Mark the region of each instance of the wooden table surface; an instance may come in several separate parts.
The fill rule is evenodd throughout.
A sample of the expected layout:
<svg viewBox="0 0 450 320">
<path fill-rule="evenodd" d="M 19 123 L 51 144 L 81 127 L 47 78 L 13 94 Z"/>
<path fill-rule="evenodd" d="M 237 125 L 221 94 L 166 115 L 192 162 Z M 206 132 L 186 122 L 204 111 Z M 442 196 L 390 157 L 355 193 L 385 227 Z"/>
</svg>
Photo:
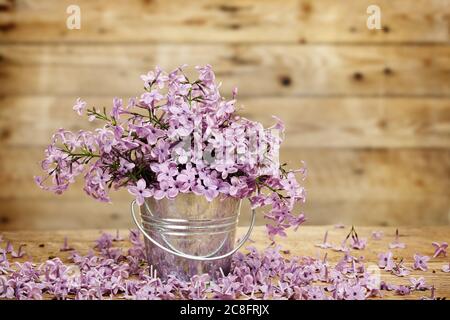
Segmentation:
<svg viewBox="0 0 450 320">
<path fill-rule="evenodd" d="M 450 226 L 440 226 L 438 227 L 429 227 L 413 228 L 409 227 L 399 228 L 400 238 L 406 245 L 406 249 L 389 249 L 388 245 L 395 237 L 395 228 L 387 227 L 356 227 L 359 237 L 368 238 L 368 243 L 365 249 L 360 251 L 352 250 L 353 256 L 364 256 L 368 264 L 377 264 L 379 253 L 383 252 L 392 251 L 397 261 L 403 258 L 407 267 L 411 267 L 415 253 L 432 257 L 434 250 L 431 241 L 450 243 Z M 41 262 L 57 256 L 66 262 L 70 252 L 60 252 L 64 237 L 68 237 L 69 245 L 82 254 L 86 253 L 94 244 L 94 240 L 98 238 L 102 231 L 96 230 L 73 230 L 71 231 L 30 231 L 0 232 L 5 240 L 11 241 L 16 249 L 20 244 L 25 244 L 26 255 L 17 261 L 31 260 L 35 262 Z M 285 250 L 290 250 L 289 255 L 321 257 L 327 252 L 330 263 L 335 263 L 342 257 L 342 253 L 316 248 L 314 244 L 322 242 L 324 233 L 328 231 L 328 242 L 335 244 L 341 243 L 349 231 L 350 227 L 339 229 L 332 226 L 303 226 L 296 232 L 289 232 L 287 238 L 279 238 L 277 242 Z M 411 275 L 406 277 L 397 277 L 385 271 L 381 270 L 381 280 L 394 284 L 409 284 L 409 277 L 424 277 L 428 285 L 434 285 L 436 289 L 436 296 L 450 299 L 450 273 L 444 273 L 441 269 L 444 264 L 450 262 L 450 256 L 433 258 L 428 262 L 429 270 L 425 272 L 423 271 L 411 270 Z M 270 243 L 265 234 L 265 227 L 256 227 L 248 244 L 263 250 Z M 414 292 L 410 295 L 401 297 L 389 292 L 383 291 L 385 299 L 416 299 L 425 296 L 429 296 L 430 292 Z M 376 230 L 382 231 L 384 235 L 381 240 L 372 240 L 371 233 Z M 240 227 L 238 231 L 240 235 L 246 233 L 246 228 Z M 126 230 L 119 230 L 122 236 L 129 232 Z M 118 245 L 126 246 L 128 242 L 119 242 Z M 104 230 L 115 234 L 115 230 Z"/>
</svg>

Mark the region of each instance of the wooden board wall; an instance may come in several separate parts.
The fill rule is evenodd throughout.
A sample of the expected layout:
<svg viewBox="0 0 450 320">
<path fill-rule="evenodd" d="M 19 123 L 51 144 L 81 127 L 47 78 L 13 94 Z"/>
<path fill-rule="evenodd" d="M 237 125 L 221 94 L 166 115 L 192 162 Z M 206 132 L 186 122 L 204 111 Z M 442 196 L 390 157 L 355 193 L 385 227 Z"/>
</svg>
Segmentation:
<svg viewBox="0 0 450 320">
<path fill-rule="evenodd" d="M 81 30 L 66 29 L 66 8 L 73 0 L 0 0 L 0 229 L 114 228 L 130 226 L 128 193 L 120 192 L 113 197 L 114 205 L 96 203 L 83 195 L 80 184 L 61 197 L 40 191 L 31 177 L 39 172 L 38 162 L 52 132 L 60 127 L 76 130 L 93 126 L 73 114 L 71 106 L 79 95 L 93 105 L 109 105 L 115 95 L 126 98 L 139 94 L 142 84 L 138 76 L 157 65 L 168 69 L 184 63 L 192 65 L 211 63 L 214 67 L 226 96 L 238 85 L 243 115 L 269 125 L 273 113 L 286 120 L 287 131 L 282 158 L 295 166 L 305 159 L 309 168 L 307 204 L 303 208 L 311 223 L 330 224 L 339 222 L 361 224 L 396 225 L 449 224 L 450 211 L 450 53 L 449 36 L 450 0 L 297 0 L 217 0 L 201 1 L 157 0 L 75 1 L 81 7 Z M 380 5 L 382 30 L 370 30 L 366 27 L 367 7 L 372 4 Z"/>
</svg>

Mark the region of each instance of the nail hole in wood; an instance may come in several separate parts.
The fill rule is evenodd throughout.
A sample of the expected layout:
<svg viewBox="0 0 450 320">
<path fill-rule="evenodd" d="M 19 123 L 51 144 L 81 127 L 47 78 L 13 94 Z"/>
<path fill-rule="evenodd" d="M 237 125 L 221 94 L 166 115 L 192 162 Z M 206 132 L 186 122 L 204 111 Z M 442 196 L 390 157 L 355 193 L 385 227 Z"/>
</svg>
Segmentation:
<svg viewBox="0 0 450 320">
<path fill-rule="evenodd" d="M 391 68 L 387 67 L 386 66 L 383 70 L 383 73 L 386 75 L 391 75 L 393 74 L 393 70 Z"/>
<path fill-rule="evenodd" d="M 230 24 L 229 27 L 230 29 L 235 30 L 241 29 L 241 25 L 239 24 Z"/>
<path fill-rule="evenodd" d="M 9 32 L 15 29 L 16 28 L 16 24 L 12 22 L 8 22 L 10 23 L 1 24 L 0 27 L 0 31 L 3 32 Z"/>
<path fill-rule="evenodd" d="M 290 76 L 286 75 L 281 75 L 283 76 L 280 76 L 279 80 L 282 86 L 288 87 L 289 86 L 292 84 L 292 80 Z"/>
<path fill-rule="evenodd" d="M 388 122 L 384 119 L 382 119 L 378 121 L 378 126 L 383 129 L 387 127 L 388 126 Z"/>
<path fill-rule="evenodd" d="M 11 131 L 8 129 L 1 129 L 0 132 L 0 140 L 7 140 L 11 135 Z"/>
<path fill-rule="evenodd" d="M 219 10 L 230 13 L 235 13 L 239 11 L 241 9 L 237 6 L 229 5 L 223 4 L 225 5 L 221 5 L 217 8 L 219 8 Z"/>
<path fill-rule="evenodd" d="M 353 75 L 353 79 L 357 81 L 362 81 L 364 79 L 364 75 L 360 72 L 355 72 Z"/>
<path fill-rule="evenodd" d="M 9 217 L 5 216 L 1 216 L 3 217 L 0 217 L 0 224 L 8 224 L 10 221 Z"/>
</svg>

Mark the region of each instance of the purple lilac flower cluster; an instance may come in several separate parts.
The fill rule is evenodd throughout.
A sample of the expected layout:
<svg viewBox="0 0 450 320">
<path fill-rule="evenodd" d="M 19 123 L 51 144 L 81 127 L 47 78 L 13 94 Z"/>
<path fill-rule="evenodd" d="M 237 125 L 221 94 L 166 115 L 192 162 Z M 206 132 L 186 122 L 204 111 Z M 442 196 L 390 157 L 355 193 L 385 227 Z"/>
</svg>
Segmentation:
<svg viewBox="0 0 450 320">
<path fill-rule="evenodd" d="M 362 299 L 381 296 L 383 291 L 392 291 L 399 295 L 407 295 L 415 291 L 431 290 L 431 296 L 423 299 L 434 299 L 434 287 L 426 284 L 424 278 L 410 278 L 410 284 L 395 285 L 380 281 L 379 275 L 373 272 L 362 257 L 356 257 L 346 252 L 338 263 L 332 265 L 327 259 L 327 254 L 322 258 L 300 257 L 288 258 L 284 256 L 285 252 L 278 247 L 270 247 L 261 252 L 252 247 L 247 248 L 248 252 L 234 254 L 231 271 L 228 275 L 223 274 L 217 281 L 211 282 L 208 275 L 193 276 L 188 283 L 171 277 L 166 281 L 162 281 L 149 271 L 144 255 L 144 245 L 138 232 L 131 230 L 129 236 L 130 244 L 113 245 L 124 240 L 118 234 L 114 235 L 103 233 L 97 241 L 93 250 L 83 256 L 69 247 L 66 238 L 60 251 L 70 250 L 70 264 L 65 264 L 57 257 L 38 264 L 27 262 L 20 263 L 9 261 L 18 257 L 10 244 L 0 251 L 0 298 L 15 299 L 109 299 L 113 298 L 124 299 L 303 299 L 307 300 L 332 299 Z M 380 258 L 380 267 L 395 271 L 396 265 L 392 260 L 392 254 L 383 254 Z"/>
<path fill-rule="evenodd" d="M 198 79 L 190 80 L 183 70 L 184 65 L 167 74 L 159 68 L 142 76 L 145 92 L 125 105 L 121 99 L 114 98 L 111 112 L 93 107 L 89 109 L 86 102 L 78 99 L 73 109 L 80 115 L 87 114 L 89 121 L 103 121 L 104 125 L 93 132 L 87 131 L 72 132 L 61 128 L 53 135 L 51 143 L 45 151 L 45 157 L 41 165 L 47 176 L 34 178 L 39 186 L 59 194 L 65 191 L 78 175 L 84 175 L 86 193 L 96 199 L 106 202 L 110 202 L 109 189 L 125 187 L 136 199 L 141 206 L 147 197 L 174 199 L 179 193 L 194 193 L 210 200 L 220 196 L 225 197 L 249 198 L 253 207 L 270 206 L 264 216 L 273 222 L 268 225 L 269 236 L 284 235 L 284 230 L 291 226 L 298 227 L 304 220 L 304 216 L 293 212 L 295 203 L 305 202 L 305 191 L 296 178 L 296 172 L 305 177 L 305 169 L 288 170 L 278 162 L 279 147 L 284 131 L 283 123 L 278 118 L 274 126 L 264 130 L 263 125 L 236 115 L 236 98 L 237 90 L 233 90 L 231 101 L 221 97 L 211 66 L 196 67 Z"/>
</svg>

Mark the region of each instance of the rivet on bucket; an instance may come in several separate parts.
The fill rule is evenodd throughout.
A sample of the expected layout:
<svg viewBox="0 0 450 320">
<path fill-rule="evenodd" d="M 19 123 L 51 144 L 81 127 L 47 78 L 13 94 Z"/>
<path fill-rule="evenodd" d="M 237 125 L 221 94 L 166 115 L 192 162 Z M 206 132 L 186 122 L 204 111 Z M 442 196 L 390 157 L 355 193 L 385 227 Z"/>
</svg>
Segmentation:
<svg viewBox="0 0 450 320">
<path fill-rule="evenodd" d="M 141 224 L 138 220 L 134 209 L 135 205 L 134 200 L 131 208 L 134 221 L 145 237 L 147 261 L 163 280 L 171 274 L 182 280 L 189 280 L 193 275 L 207 273 L 214 279 L 219 276 L 221 271 L 228 274 L 231 264 L 231 257 L 246 241 L 250 236 L 255 220 L 255 211 L 252 210 L 251 222 L 247 233 L 235 248 L 234 246 L 236 229 L 240 212 L 241 200 L 229 197 L 221 199 L 219 198 L 209 201 L 203 197 L 191 193 L 178 195 L 175 199 L 167 199 L 157 200 L 150 198 L 140 207 Z"/>
</svg>

